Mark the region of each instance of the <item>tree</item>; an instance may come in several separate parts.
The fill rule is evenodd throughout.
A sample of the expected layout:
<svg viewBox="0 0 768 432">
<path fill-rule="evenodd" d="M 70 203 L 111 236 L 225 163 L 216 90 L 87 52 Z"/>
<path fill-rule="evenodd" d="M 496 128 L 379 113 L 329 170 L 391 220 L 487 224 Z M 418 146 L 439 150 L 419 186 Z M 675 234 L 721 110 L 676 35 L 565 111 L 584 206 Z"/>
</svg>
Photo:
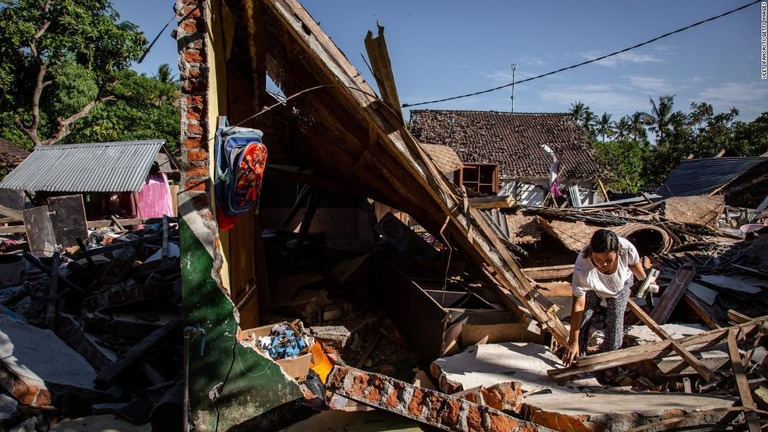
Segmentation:
<svg viewBox="0 0 768 432">
<path fill-rule="evenodd" d="M 0 133 L 16 141 L 22 136 L 30 145 L 45 145 L 60 142 L 85 118 L 98 106 L 115 99 L 115 88 L 120 71 L 127 70 L 131 62 L 139 57 L 147 42 L 134 23 L 118 22 L 119 17 L 108 0 L 28 0 L 0 1 L 0 56 L 3 60 L 0 66 Z"/>
<path fill-rule="evenodd" d="M 162 83 L 167 84 L 174 83 L 177 81 L 176 77 L 172 74 L 171 69 L 169 64 L 162 64 L 158 67 L 158 71 L 155 78 Z"/>
<path fill-rule="evenodd" d="M 624 115 L 619 121 L 615 123 L 615 136 L 618 140 L 622 140 L 627 139 L 632 137 L 632 121 L 630 116 Z"/>
<path fill-rule="evenodd" d="M 644 162 L 648 157 L 649 151 L 648 147 L 637 141 L 631 140 L 616 140 L 604 142 L 594 142 L 593 144 L 598 157 L 605 164 L 610 167 L 614 180 L 608 187 L 621 192 L 638 193 L 641 187 L 645 182 L 644 169 L 643 171 Z"/>
<path fill-rule="evenodd" d="M 582 129 L 587 137 L 591 140 L 595 138 L 596 135 L 595 130 L 595 123 L 597 119 L 593 112 L 583 103 L 579 101 L 571 104 L 571 108 L 570 113 L 574 118 L 577 123 Z"/>
<path fill-rule="evenodd" d="M 614 123 L 611 119 L 612 115 L 607 113 L 603 113 L 603 115 L 597 119 L 595 126 L 597 134 L 601 136 L 601 141 L 605 142 L 607 138 L 613 137 L 615 133 L 614 127 Z"/>
<path fill-rule="evenodd" d="M 673 112 L 674 96 L 666 95 L 661 97 L 660 95 L 658 105 L 651 97 L 650 101 L 651 105 L 651 112 L 644 114 L 644 120 L 647 126 L 650 126 L 650 130 L 656 134 L 656 145 L 667 142 L 671 131 L 671 127 L 670 123 Z"/>
<path fill-rule="evenodd" d="M 88 117 L 82 120 L 80 126 L 69 135 L 72 142 L 100 142 L 130 140 L 164 139 L 169 149 L 173 151 L 179 140 L 180 111 L 177 102 L 180 92 L 177 84 L 162 81 L 130 70 L 117 73 L 118 80 L 113 89 L 115 100 L 94 108 Z"/>
<path fill-rule="evenodd" d="M 733 129 L 734 137 L 729 151 L 738 156 L 759 156 L 768 152 L 768 112 L 764 112 L 760 116 L 750 123 L 738 122 L 734 122 Z"/>
</svg>

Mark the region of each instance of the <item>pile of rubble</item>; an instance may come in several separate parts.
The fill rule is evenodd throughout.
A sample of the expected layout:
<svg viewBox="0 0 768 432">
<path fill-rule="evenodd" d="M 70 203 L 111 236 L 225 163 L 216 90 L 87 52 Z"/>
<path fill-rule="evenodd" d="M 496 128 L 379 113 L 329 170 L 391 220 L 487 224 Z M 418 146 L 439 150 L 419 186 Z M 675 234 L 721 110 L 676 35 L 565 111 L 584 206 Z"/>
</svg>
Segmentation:
<svg viewBox="0 0 768 432">
<path fill-rule="evenodd" d="M 717 200 L 673 198 L 660 202 L 586 209 L 521 208 L 504 209 L 491 219 L 535 288 L 537 301 L 554 309 L 567 322 L 570 305 L 570 276 L 576 256 L 596 229 L 607 227 L 634 241 L 643 256 L 646 267 L 659 269 L 660 292 L 653 297 L 632 298 L 627 311 L 625 349 L 583 357 L 567 369 L 559 361 L 557 346 L 548 335 L 501 299 L 492 284 L 458 254 L 448 257 L 446 247 L 427 234 L 436 251 L 432 256 L 408 234 L 392 239 L 336 262 L 324 285 L 348 288 L 395 325 L 415 357 L 410 372 L 359 361 L 336 348 L 362 334 L 356 325 L 337 321 L 332 334 L 316 334 L 320 340 L 334 341 L 329 351 L 337 365 L 327 379 L 333 409 L 387 411 L 419 423 L 448 430 L 491 430 L 501 424 L 560 430 L 639 430 L 734 428 L 759 429 L 766 419 L 760 415 L 768 405 L 768 365 L 763 335 L 768 307 L 761 290 L 768 286 L 768 267 L 764 258 L 765 229 L 739 234 Z M 476 408 L 490 416 L 483 427 L 472 429 L 470 420 Z M 323 414 L 295 426 L 296 431 L 322 421 Z M 318 288 L 317 280 L 304 275 L 305 289 Z M 369 356 L 380 343 L 378 339 L 367 344 Z M 296 296 L 316 305 L 317 296 Z M 350 291 L 340 290 L 337 298 L 349 299 Z M 388 346 L 397 341 L 390 335 L 384 336 Z M 355 308 L 341 306 L 343 314 Z"/>
<path fill-rule="evenodd" d="M 151 423 L 156 430 L 180 430 L 183 401 L 181 291 L 178 227 L 175 219 L 164 218 L 148 221 L 130 232 L 120 226 L 91 231 L 90 237 L 78 241 L 79 245 L 43 257 L 27 250 L 7 254 L 20 271 L 17 283 L 0 288 L 0 352 L 0 384 L 3 389 L 0 413 L 0 429 L 10 431 L 45 430 L 61 420 L 96 414 L 113 414 L 135 425 Z"/>
</svg>

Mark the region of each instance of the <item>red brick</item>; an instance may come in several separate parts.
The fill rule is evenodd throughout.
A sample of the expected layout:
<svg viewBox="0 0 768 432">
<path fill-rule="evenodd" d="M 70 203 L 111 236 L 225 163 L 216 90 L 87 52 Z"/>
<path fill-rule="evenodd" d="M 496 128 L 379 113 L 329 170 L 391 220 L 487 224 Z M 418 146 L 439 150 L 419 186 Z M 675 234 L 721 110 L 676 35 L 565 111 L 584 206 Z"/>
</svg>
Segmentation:
<svg viewBox="0 0 768 432">
<path fill-rule="evenodd" d="M 384 381 L 382 377 L 376 376 L 372 376 L 368 378 L 370 383 L 365 397 L 368 401 L 376 403 L 380 402 L 382 398 L 382 392 L 381 390 L 384 386 Z"/>
<path fill-rule="evenodd" d="M 197 162 L 202 161 L 207 161 L 208 159 L 208 153 L 205 151 L 198 149 L 193 149 L 195 150 L 191 150 L 187 151 L 187 160 L 189 161 L 193 161 Z"/>
<path fill-rule="evenodd" d="M 188 108 L 195 107 L 202 107 L 204 103 L 205 97 L 202 95 L 187 95 L 186 98 L 187 106 Z"/>
<path fill-rule="evenodd" d="M 411 401 L 407 408 L 407 412 L 411 415 L 418 418 L 421 414 L 423 409 L 425 395 L 424 391 L 420 388 L 415 388 L 413 394 Z"/>
<path fill-rule="evenodd" d="M 187 16 L 193 18 L 198 18 L 202 16 L 201 8 L 195 3 L 190 3 L 183 7 L 180 14 L 183 16 Z"/>
<path fill-rule="evenodd" d="M 196 50 L 184 50 L 184 61 L 191 63 L 204 63 L 205 57 L 200 51 Z"/>
<path fill-rule="evenodd" d="M 207 181 L 187 181 L 184 186 L 184 191 L 188 192 L 192 191 L 197 192 L 207 192 Z"/>
<path fill-rule="evenodd" d="M 201 121 L 202 117 L 201 109 L 197 107 L 195 107 L 195 108 L 187 110 L 187 115 L 186 113 L 187 120 L 195 121 L 197 122 Z"/>
<path fill-rule="evenodd" d="M 207 166 L 189 166 L 185 171 L 187 178 L 202 177 L 208 177 L 209 171 Z"/>
<path fill-rule="evenodd" d="M 189 149 L 197 149 L 201 147 L 202 138 L 198 137 L 194 138 L 186 138 L 184 142 L 184 148 Z"/>
<path fill-rule="evenodd" d="M 202 127 L 197 123 L 188 123 L 186 129 L 187 134 L 201 136 L 204 132 Z"/>
<path fill-rule="evenodd" d="M 467 426 L 470 431 L 479 431 L 484 429 L 482 421 L 482 413 L 479 406 L 475 405 L 471 405 L 468 407 L 467 422 Z"/>
<path fill-rule="evenodd" d="M 181 25 L 182 30 L 186 33 L 196 33 L 200 32 L 203 27 L 201 21 L 197 19 L 186 19 Z"/>
<path fill-rule="evenodd" d="M 453 399 L 448 401 L 447 401 L 443 410 L 440 423 L 447 425 L 454 425 L 458 424 L 460 416 L 462 405 L 462 401 L 458 399 Z"/>
</svg>

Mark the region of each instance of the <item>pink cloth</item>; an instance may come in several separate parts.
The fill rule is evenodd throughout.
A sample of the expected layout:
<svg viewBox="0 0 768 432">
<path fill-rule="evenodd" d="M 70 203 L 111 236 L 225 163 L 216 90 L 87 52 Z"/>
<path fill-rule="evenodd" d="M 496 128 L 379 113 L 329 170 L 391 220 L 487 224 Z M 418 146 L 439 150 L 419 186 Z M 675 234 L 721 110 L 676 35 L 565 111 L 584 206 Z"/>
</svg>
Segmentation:
<svg viewBox="0 0 768 432">
<path fill-rule="evenodd" d="M 157 174 L 149 174 L 140 191 L 135 194 L 137 209 L 137 217 L 145 219 L 150 218 L 162 217 L 164 215 L 174 217 L 175 213 L 169 185 L 166 175 L 162 173 Z"/>
</svg>

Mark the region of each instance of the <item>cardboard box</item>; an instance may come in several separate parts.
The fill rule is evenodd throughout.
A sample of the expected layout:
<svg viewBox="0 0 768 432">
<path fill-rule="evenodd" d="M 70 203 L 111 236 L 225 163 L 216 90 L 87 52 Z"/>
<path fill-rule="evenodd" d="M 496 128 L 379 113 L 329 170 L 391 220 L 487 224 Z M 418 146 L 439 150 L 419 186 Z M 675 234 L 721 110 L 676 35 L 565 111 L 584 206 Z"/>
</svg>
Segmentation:
<svg viewBox="0 0 768 432">
<path fill-rule="evenodd" d="M 273 360 L 283 368 L 288 375 L 298 380 L 304 380 L 309 370 L 312 360 L 312 356 L 310 352 L 295 358 Z M 250 339 L 255 340 L 263 336 L 269 336 L 271 331 L 275 324 L 262 326 L 246 330 L 240 332 L 239 339 L 244 340 Z M 255 347 L 269 359 L 269 354 Z"/>
</svg>

